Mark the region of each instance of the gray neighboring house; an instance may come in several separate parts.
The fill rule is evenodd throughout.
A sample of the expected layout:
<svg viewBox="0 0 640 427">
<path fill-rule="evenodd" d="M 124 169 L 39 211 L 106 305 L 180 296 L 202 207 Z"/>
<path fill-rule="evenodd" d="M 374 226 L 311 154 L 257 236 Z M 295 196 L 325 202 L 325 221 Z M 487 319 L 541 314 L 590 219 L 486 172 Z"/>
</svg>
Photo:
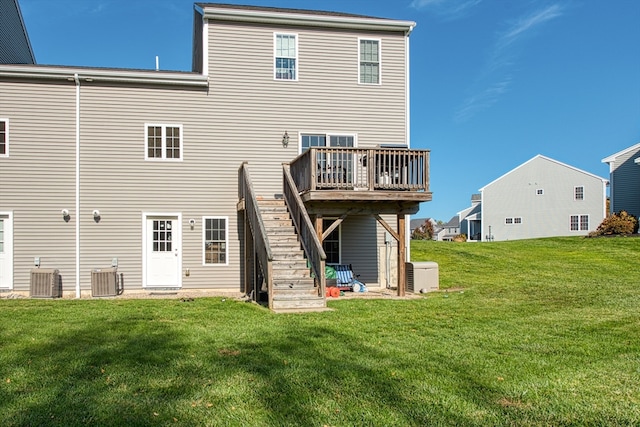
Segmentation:
<svg viewBox="0 0 640 427">
<path fill-rule="evenodd" d="M 475 195 L 471 207 L 460 212 L 461 232 L 467 234 L 469 241 L 482 241 L 493 240 L 498 241 L 560 236 L 581 236 L 595 230 L 606 216 L 606 190 L 608 183 L 606 179 L 538 154 L 528 161 L 481 188 L 479 195 Z"/>
<path fill-rule="evenodd" d="M 35 64 L 36 62 L 25 25 L 22 16 L 18 0 L 0 0 L 0 64 Z"/>
<path fill-rule="evenodd" d="M 448 222 L 441 226 L 437 234 L 437 240 L 442 241 L 452 241 L 454 237 L 460 234 L 460 223 L 458 215 L 454 215 Z"/>
<path fill-rule="evenodd" d="M 610 169 L 610 214 L 624 210 L 638 218 L 640 215 L 640 142 L 628 148 L 611 155 L 603 159 L 602 162 L 608 164 Z"/>
</svg>

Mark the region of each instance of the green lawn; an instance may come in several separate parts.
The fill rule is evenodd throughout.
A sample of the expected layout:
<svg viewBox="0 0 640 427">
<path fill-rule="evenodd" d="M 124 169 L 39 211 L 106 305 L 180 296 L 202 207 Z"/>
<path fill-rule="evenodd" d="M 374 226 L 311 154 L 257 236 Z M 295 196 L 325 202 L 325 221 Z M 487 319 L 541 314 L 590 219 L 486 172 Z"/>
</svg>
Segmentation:
<svg viewBox="0 0 640 427">
<path fill-rule="evenodd" d="M 296 315 L 276 315 L 257 305 L 221 298 L 202 298 L 184 302 L 180 300 L 0 300 L 0 426 L 78 425 L 125 426 L 187 425 L 238 426 L 397 426 L 410 425 L 563 426 L 640 426 L 640 238 L 558 239 L 471 244 L 412 241 L 412 259 L 439 262 L 442 291 L 411 300 L 338 299 L 330 301 L 331 312 Z"/>
</svg>

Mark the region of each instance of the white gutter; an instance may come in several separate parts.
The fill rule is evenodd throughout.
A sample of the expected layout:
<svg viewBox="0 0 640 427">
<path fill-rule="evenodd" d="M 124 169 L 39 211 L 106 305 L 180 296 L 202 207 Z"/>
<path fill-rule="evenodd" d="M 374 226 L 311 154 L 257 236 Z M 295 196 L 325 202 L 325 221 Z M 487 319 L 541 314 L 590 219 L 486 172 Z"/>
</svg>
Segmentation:
<svg viewBox="0 0 640 427">
<path fill-rule="evenodd" d="M 58 79 L 64 79 L 73 81 L 77 79 L 81 81 L 94 82 L 137 83 L 146 84 L 169 85 L 196 87 L 208 87 L 208 77 L 196 73 L 151 71 L 116 69 L 99 69 L 30 65 L 0 65 L 0 77 L 21 78 Z"/>
<path fill-rule="evenodd" d="M 320 13 L 314 13 L 313 11 L 276 9 L 226 8 L 222 6 L 206 6 L 202 9 L 204 18 L 223 21 L 229 21 L 259 23 L 277 25 L 284 25 L 309 26 L 379 31 L 397 31 L 409 34 L 415 26 L 415 22 L 379 18 Z"/>
<path fill-rule="evenodd" d="M 75 129 L 76 133 L 75 150 L 76 150 L 75 157 L 75 250 L 76 254 L 75 259 L 76 267 L 76 298 L 81 298 L 80 281 L 80 198 L 80 82 L 77 72 L 74 76 L 76 87 L 76 122 Z"/>
</svg>

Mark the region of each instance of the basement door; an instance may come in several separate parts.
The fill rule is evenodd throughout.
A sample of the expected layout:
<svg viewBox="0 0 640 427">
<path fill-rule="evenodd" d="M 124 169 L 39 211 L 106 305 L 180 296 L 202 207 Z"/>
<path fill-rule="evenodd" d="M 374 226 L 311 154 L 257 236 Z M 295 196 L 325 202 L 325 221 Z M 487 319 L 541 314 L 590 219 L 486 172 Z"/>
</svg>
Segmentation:
<svg viewBox="0 0 640 427">
<path fill-rule="evenodd" d="M 13 222 L 11 214 L 0 213 L 0 289 L 13 289 L 13 226 Z"/>
<path fill-rule="evenodd" d="M 181 245 L 181 215 L 145 214 L 144 250 L 144 274 L 143 287 L 170 288 L 181 287 L 182 250 Z"/>
</svg>

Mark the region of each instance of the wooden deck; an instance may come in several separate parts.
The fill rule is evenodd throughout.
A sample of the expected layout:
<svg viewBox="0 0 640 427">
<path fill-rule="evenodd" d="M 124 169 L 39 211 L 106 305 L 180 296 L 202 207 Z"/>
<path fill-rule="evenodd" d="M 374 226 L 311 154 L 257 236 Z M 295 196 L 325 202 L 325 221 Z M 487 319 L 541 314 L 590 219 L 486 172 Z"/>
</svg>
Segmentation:
<svg viewBox="0 0 640 427">
<path fill-rule="evenodd" d="M 417 212 L 421 202 L 432 200 L 432 194 L 429 190 L 429 150 L 411 150 L 404 148 L 371 148 L 373 149 L 323 147 L 310 149 L 293 160 L 290 165 L 291 174 L 309 214 L 333 215 L 348 212 L 355 214 L 413 214 Z"/>
</svg>

